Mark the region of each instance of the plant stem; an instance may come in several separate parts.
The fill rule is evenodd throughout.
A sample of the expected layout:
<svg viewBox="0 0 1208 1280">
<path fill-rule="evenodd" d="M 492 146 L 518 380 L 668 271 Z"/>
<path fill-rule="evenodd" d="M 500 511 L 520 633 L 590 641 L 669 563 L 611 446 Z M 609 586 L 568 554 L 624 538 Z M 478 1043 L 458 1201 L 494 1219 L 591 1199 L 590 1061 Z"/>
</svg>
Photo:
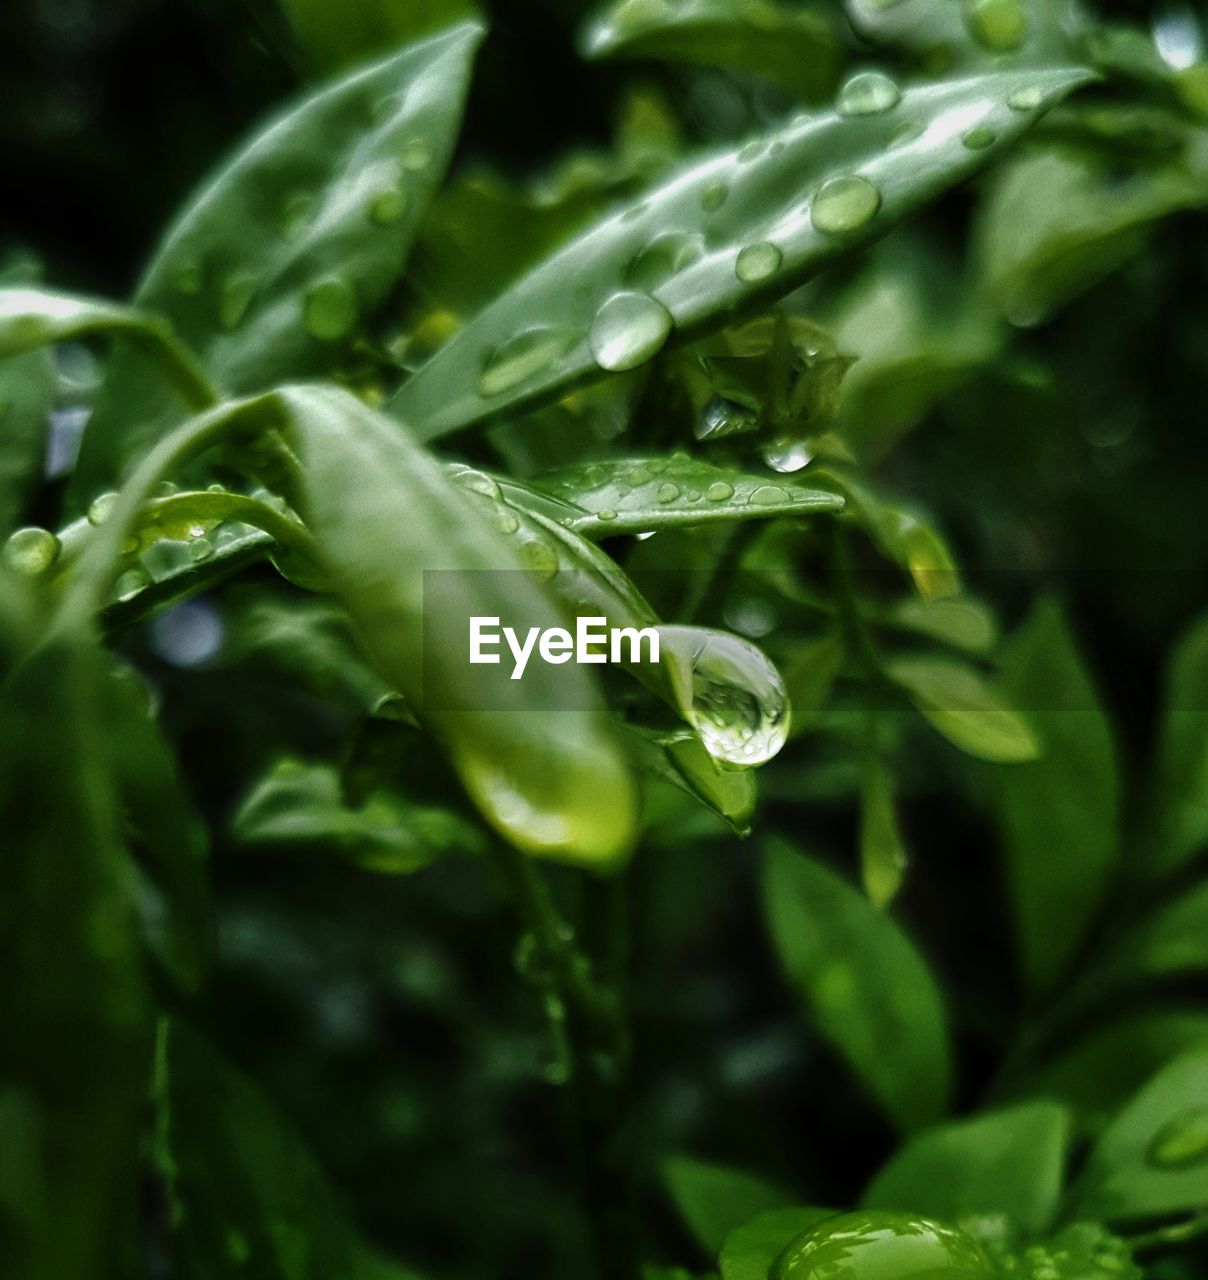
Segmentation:
<svg viewBox="0 0 1208 1280">
<path fill-rule="evenodd" d="M 545 882 L 531 859 L 498 841 L 492 846 L 494 860 L 507 884 L 526 931 L 538 959 L 528 975 L 544 992 L 554 1041 L 563 1055 L 570 1108 L 571 1155 L 584 1214 L 589 1225 L 600 1280 L 636 1280 L 637 1272 L 631 1217 L 629 1142 L 626 1098 L 629 1058 L 629 1039 L 617 990 L 598 981 L 584 952 L 575 944 L 573 932 L 558 913 Z"/>
<path fill-rule="evenodd" d="M 1208 1212 L 1199 1214 L 1180 1223 L 1170 1225 L 1151 1232 L 1128 1238 L 1127 1242 L 1134 1253 L 1153 1249 L 1166 1248 L 1176 1245 L 1190 1242 L 1208 1235 Z"/>
</svg>

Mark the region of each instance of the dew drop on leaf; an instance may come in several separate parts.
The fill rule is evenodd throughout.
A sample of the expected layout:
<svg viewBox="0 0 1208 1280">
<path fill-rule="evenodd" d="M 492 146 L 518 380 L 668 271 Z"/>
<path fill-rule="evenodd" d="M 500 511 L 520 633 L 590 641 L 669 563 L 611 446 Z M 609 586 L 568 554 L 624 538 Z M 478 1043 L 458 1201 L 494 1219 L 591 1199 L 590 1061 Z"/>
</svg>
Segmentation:
<svg viewBox="0 0 1208 1280">
<path fill-rule="evenodd" d="M 1014 91 L 1007 99 L 1008 106 L 1013 110 L 1023 112 L 1035 110 L 1041 106 L 1043 101 L 1043 91 L 1037 86 L 1028 86 Z"/>
<path fill-rule="evenodd" d="M 146 587 L 150 581 L 148 573 L 141 566 L 128 570 L 119 576 L 114 587 L 114 594 L 119 601 L 125 601 L 131 598 Z"/>
<path fill-rule="evenodd" d="M 407 208 L 407 194 L 401 186 L 395 186 L 384 190 L 377 194 L 371 202 L 369 210 L 370 221 L 379 226 L 387 226 L 395 224 L 401 219 Z"/>
<path fill-rule="evenodd" d="M 409 171 L 416 172 L 427 167 L 431 160 L 431 152 L 426 142 L 422 139 L 417 138 L 411 140 L 404 146 L 401 157 L 402 166 Z"/>
<path fill-rule="evenodd" d="M 53 565 L 59 554 L 60 544 L 58 536 L 43 527 L 31 526 L 16 530 L 7 539 L 3 548 L 3 560 L 12 569 L 25 576 L 36 577 L 46 573 Z"/>
<path fill-rule="evenodd" d="M 836 106 L 839 113 L 846 116 L 859 116 L 884 113 L 897 105 L 901 99 L 900 89 L 891 77 L 879 71 L 864 71 L 851 76 L 840 88 L 836 101 Z"/>
<path fill-rule="evenodd" d="M 539 581 L 548 581 L 554 578 L 558 570 L 558 560 L 555 551 L 543 541 L 534 538 L 523 542 L 519 548 L 520 559 L 525 568 L 532 572 Z"/>
<path fill-rule="evenodd" d="M 993 145 L 995 138 L 994 132 L 986 126 L 976 126 L 964 134 L 962 138 L 962 143 L 968 150 L 983 150 Z"/>
<path fill-rule="evenodd" d="M 199 562 L 206 560 L 213 554 L 214 546 L 206 536 L 200 536 L 192 539 L 189 545 L 189 556 L 192 561 Z"/>
<path fill-rule="evenodd" d="M 805 442 L 796 440 L 781 440 L 775 442 L 765 450 L 763 456 L 766 463 L 770 468 L 783 474 L 788 474 L 801 470 L 812 460 L 812 454 L 809 447 Z"/>
<path fill-rule="evenodd" d="M 635 289 L 645 291 L 653 290 L 700 258 L 704 251 L 704 238 L 698 234 L 670 232 L 658 237 L 636 255 L 626 270 L 625 283 Z"/>
<path fill-rule="evenodd" d="M 1208 1160 L 1208 1106 L 1193 1109 L 1173 1118 L 1156 1134 L 1147 1152 L 1147 1159 L 1154 1166 L 1165 1169 L 1185 1168 Z"/>
<path fill-rule="evenodd" d="M 494 478 L 484 472 L 471 468 L 466 468 L 455 473 L 454 478 L 460 486 L 471 491 L 495 500 L 501 499 L 501 493 L 500 486 Z"/>
<path fill-rule="evenodd" d="M 810 206 L 810 216 L 815 229 L 826 234 L 841 234 L 853 231 L 865 226 L 874 218 L 880 207 L 881 195 L 876 185 L 860 175 L 844 175 L 828 180 L 819 188 Z"/>
<path fill-rule="evenodd" d="M 714 183 L 705 188 L 701 196 L 700 205 L 703 211 L 707 213 L 715 212 L 723 206 L 729 196 L 729 187 L 723 183 Z"/>
<path fill-rule="evenodd" d="M 496 531 L 505 535 L 515 534 L 519 527 L 519 523 L 516 517 L 510 512 L 501 509 L 493 513 L 491 522 Z"/>
<path fill-rule="evenodd" d="M 93 525 L 100 525 L 110 516 L 118 499 L 118 493 L 110 491 L 102 494 L 93 500 L 88 509 L 87 516 L 89 523 Z"/>
<path fill-rule="evenodd" d="M 769 279 L 775 275 L 781 265 L 783 257 L 780 248 L 769 242 L 757 242 L 743 248 L 737 256 L 735 271 L 737 278 L 744 283 L 756 283 Z"/>
<path fill-rule="evenodd" d="M 219 323 L 224 330 L 231 331 L 239 326 L 247 312 L 255 293 L 255 281 L 249 274 L 238 273 L 229 277 L 223 285 L 219 305 Z"/>
<path fill-rule="evenodd" d="M 670 312 L 658 301 L 646 294 L 635 292 L 623 292 L 614 295 L 603 304 L 596 316 L 589 337 L 591 349 L 597 363 L 602 369 L 619 372 L 637 368 L 653 357 L 665 344 L 671 332 L 673 322 Z"/>
<path fill-rule="evenodd" d="M 1027 28 L 1027 20 L 1019 0 L 970 0 L 965 10 L 967 26 L 976 41 L 991 52 L 1004 52 L 1016 49 L 1022 44 Z"/>
<path fill-rule="evenodd" d="M 617 519 L 617 512 L 612 509 L 603 509 L 597 512 L 597 517 L 602 521 L 611 521 Z"/>
<path fill-rule="evenodd" d="M 726 481 L 716 481 L 709 486 L 705 493 L 705 497 L 712 502 L 725 502 L 734 496 L 734 487 Z"/>
<path fill-rule="evenodd" d="M 537 375 L 568 352 L 578 342 L 578 336 L 566 330 L 542 327 L 527 330 L 509 339 L 488 355 L 479 379 L 478 388 L 480 394 L 487 398 L 499 395 Z"/>
<path fill-rule="evenodd" d="M 673 502 L 680 496 L 681 490 L 677 484 L 668 481 L 661 484 L 657 491 L 657 495 L 659 502 L 664 504 Z"/>
<path fill-rule="evenodd" d="M 336 277 L 328 277 L 315 282 L 306 292 L 303 309 L 306 331 L 315 339 L 321 341 L 332 341 L 345 337 L 353 328 L 358 318 L 358 305 L 354 290 L 347 282 Z"/>
<path fill-rule="evenodd" d="M 751 505 L 762 506 L 772 506 L 781 504 L 789 500 L 789 495 L 784 489 L 777 485 L 762 485 L 755 489 L 750 496 Z"/>
<path fill-rule="evenodd" d="M 761 156 L 767 147 L 767 143 L 761 139 L 755 139 L 743 146 L 738 153 L 737 160 L 744 164 L 749 163 Z"/>
</svg>

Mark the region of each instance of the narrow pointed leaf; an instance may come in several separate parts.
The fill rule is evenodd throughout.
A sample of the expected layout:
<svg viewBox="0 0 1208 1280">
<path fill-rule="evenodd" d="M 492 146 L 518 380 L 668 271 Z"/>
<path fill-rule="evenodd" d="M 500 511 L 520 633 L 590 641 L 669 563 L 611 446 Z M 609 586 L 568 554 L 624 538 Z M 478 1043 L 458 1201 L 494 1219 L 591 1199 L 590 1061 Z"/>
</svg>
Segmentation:
<svg viewBox="0 0 1208 1280">
<path fill-rule="evenodd" d="M 907 214 L 973 173 L 1032 123 L 1037 110 L 1014 111 L 1007 102 L 1022 89 L 1034 90 L 1049 105 L 1088 77 L 1079 68 L 1063 67 L 989 72 L 907 89 L 896 108 L 880 114 L 848 117 L 828 111 L 800 117 L 746 146 L 710 153 L 576 238 L 491 303 L 426 364 L 393 400 L 390 408 L 424 438 L 438 436 L 608 371 L 638 367 L 654 355 L 672 334 L 704 330 L 738 309 L 787 292 L 827 263 L 882 234 Z M 902 138 L 902 126 L 920 129 L 918 137 Z"/>
<path fill-rule="evenodd" d="M 757 1214 L 773 1209 L 781 1209 L 792 1203 L 792 1195 L 760 1176 L 728 1166 L 676 1155 L 666 1161 L 663 1170 L 665 1183 L 684 1222 L 703 1249 L 712 1256 L 716 1253 L 728 1233 Z"/>
<path fill-rule="evenodd" d="M 844 498 L 788 477 L 735 473 L 683 455 L 666 458 L 639 458 L 604 462 L 550 472 L 536 478 L 535 485 L 555 497 L 584 510 L 581 516 L 569 515 L 562 523 L 588 538 L 690 525 L 789 515 L 804 515 L 841 510 Z"/>
<path fill-rule="evenodd" d="M 897 925 L 833 872 L 778 843 L 769 850 L 763 877 L 764 902 L 771 935 L 786 976 L 821 1032 L 840 1051 L 896 1126 L 908 1131 L 933 1122 L 945 1111 L 951 1082 L 951 1058 L 946 1015 L 940 990 L 924 959 Z"/>
<path fill-rule="evenodd" d="M 908 860 L 908 856 L 899 828 L 894 802 L 892 779 L 884 760 L 871 753 L 865 762 L 861 803 L 859 845 L 862 883 L 870 901 L 877 907 L 884 907 L 893 900 L 901 886 Z"/>
<path fill-rule="evenodd" d="M 170 319 L 223 391 L 246 395 L 286 378 L 331 370 L 363 321 L 396 283 L 424 209 L 441 179 L 456 137 L 473 53 L 483 33 L 476 23 L 463 23 L 354 72 L 287 110 L 258 134 L 203 187 L 166 236 L 135 293 L 136 305 Z M 74 485 L 80 502 L 117 480 L 128 464 L 172 424 L 173 407 L 139 368 L 121 358 L 111 368 L 84 439 Z"/>
</svg>

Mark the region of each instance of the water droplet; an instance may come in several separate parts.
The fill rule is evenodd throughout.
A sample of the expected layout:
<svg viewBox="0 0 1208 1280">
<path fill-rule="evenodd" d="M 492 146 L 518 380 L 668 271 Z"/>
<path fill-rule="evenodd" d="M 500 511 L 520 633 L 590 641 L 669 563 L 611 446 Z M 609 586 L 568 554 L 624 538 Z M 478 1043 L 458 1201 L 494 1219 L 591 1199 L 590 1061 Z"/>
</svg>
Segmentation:
<svg viewBox="0 0 1208 1280">
<path fill-rule="evenodd" d="M 515 534 L 519 527 L 519 522 L 513 514 L 505 510 L 499 510 L 492 513 L 491 522 L 496 531 L 505 535 Z"/>
<path fill-rule="evenodd" d="M 605 508 L 597 512 L 597 518 L 602 521 L 611 521 L 617 519 L 617 512 L 612 509 Z"/>
<path fill-rule="evenodd" d="M 631 470 L 624 479 L 633 487 L 640 487 L 650 482 L 652 474 L 649 468 L 644 466 L 638 466 Z"/>
<path fill-rule="evenodd" d="M 460 486 L 471 491 L 495 500 L 501 499 L 501 490 L 497 481 L 489 475 L 481 471 L 471 468 L 466 468 L 456 472 L 454 478 Z"/>
<path fill-rule="evenodd" d="M 189 548 L 190 559 L 195 562 L 200 562 L 206 560 L 213 554 L 214 546 L 206 536 L 197 536 L 190 541 Z"/>
<path fill-rule="evenodd" d="M 578 336 L 566 330 L 540 327 L 527 330 L 509 339 L 488 355 L 478 385 L 479 393 L 485 397 L 500 395 L 536 376 L 567 353 L 578 342 Z"/>
<path fill-rule="evenodd" d="M 774 276 L 780 267 L 783 257 L 780 248 L 769 242 L 759 242 L 746 246 L 739 252 L 734 270 L 738 279 L 745 283 L 756 283 L 769 279 Z"/>
<path fill-rule="evenodd" d="M 625 273 L 625 283 L 638 290 L 651 291 L 700 258 L 704 252 L 704 237 L 698 234 L 670 232 L 655 239 L 635 256 Z"/>
<path fill-rule="evenodd" d="M 601 368 L 610 371 L 625 371 L 639 367 L 653 357 L 666 343 L 673 326 L 671 314 L 661 303 L 645 294 L 634 292 L 624 292 L 613 295 L 600 309 L 593 323 L 589 340 L 594 357 Z"/>
<path fill-rule="evenodd" d="M 245 273 L 237 273 L 227 278 L 222 288 L 219 306 L 219 323 L 224 330 L 231 331 L 241 323 L 247 312 L 255 293 L 256 283 L 253 277 Z"/>
<path fill-rule="evenodd" d="M 837 235 L 857 230 L 872 221 L 881 206 L 881 195 L 876 185 L 860 175 L 844 175 L 826 181 L 814 195 L 810 208 L 811 221 L 816 229 L 825 234 Z"/>
<path fill-rule="evenodd" d="M 936 1280 L 987 1280 L 996 1272 L 978 1243 L 963 1231 L 926 1219 L 901 1213 L 866 1210 L 831 1217 L 793 1238 L 778 1256 L 769 1271 L 770 1280 L 804 1280 L 808 1277 L 833 1277 L 838 1280 L 872 1280 L 876 1277 L 927 1277 Z"/>
<path fill-rule="evenodd" d="M 783 488 L 777 485 L 761 485 L 752 492 L 749 500 L 752 505 L 761 506 L 770 506 L 779 505 L 789 501 L 789 495 Z"/>
<path fill-rule="evenodd" d="M 667 648 L 691 666 L 691 721 L 708 753 L 715 758 L 741 767 L 762 764 L 777 754 L 787 738 L 790 714 L 787 697 L 779 673 L 760 650 L 740 637 L 696 628 L 674 627 L 661 629 Z"/>
<path fill-rule="evenodd" d="M 716 481 L 710 485 L 705 494 L 706 498 L 712 502 L 723 502 L 733 497 L 734 489 L 730 483 L 723 481 Z"/>
<path fill-rule="evenodd" d="M 354 289 L 345 281 L 336 277 L 328 277 L 314 283 L 306 292 L 303 311 L 306 330 L 315 339 L 321 341 L 335 341 L 348 335 L 355 325 L 358 317 L 358 304 Z"/>
<path fill-rule="evenodd" d="M 201 290 L 203 283 L 203 273 L 201 264 L 194 262 L 185 264 L 178 268 L 172 277 L 174 286 L 178 292 L 187 295 L 197 295 Z"/>
<path fill-rule="evenodd" d="M 971 34 L 984 47 L 993 52 L 1003 52 L 1016 49 L 1022 44 L 1027 28 L 1027 18 L 1018 0 L 970 0 L 965 9 L 966 22 Z"/>
<path fill-rule="evenodd" d="M 1168 1169 L 1185 1168 L 1208 1160 L 1208 1106 L 1190 1110 L 1171 1119 L 1155 1136 L 1147 1152 L 1149 1162 L 1158 1167 Z"/>
<path fill-rule="evenodd" d="M 373 198 L 369 207 L 369 218 L 375 225 L 388 226 L 397 223 L 406 211 L 408 200 L 406 191 L 399 185 L 382 191 Z"/>
<path fill-rule="evenodd" d="M 968 150 L 983 150 L 993 145 L 996 139 L 994 132 L 987 126 L 976 126 L 965 133 L 962 138 L 962 143 Z"/>
<path fill-rule="evenodd" d="M 856 116 L 880 114 L 890 110 L 901 101 L 901 92 L 894 80 L 884 73 L 877 71 L 864 71 L 851 76 L 842 86 L 838 93 L 836 105 L 840 114 L 847 116 Z"/>
<path fill-rule="evenodd" d="M 150 583 L 150 576 L 141 566 L 128 570 L 119 576 L 114 588 L 114 594 L 119 601 L 129 600 Z"/>
<path fill-rule="evenodd" d="M 520 544 L 519 553 L 521 561 L 525 568 L 531 571 L 539 581 L 550 581 L 558 572 L 558 560 L 555 551 L 544 542 L 538 539 L 531 539 Z"/>
<path fill-rule="evenodd" d="M 3 545 L 3 561 L 12 569 L 25 576 L 36 577 L 45 573 L 53 566 L 60 552 L 60 541 L 54 533 L 42 527 L 30 526 L 15 530 Z"/>
<path fill-rule="evenodd" d="M 1043 92 L 1039 87 L 1029 86 L 1015 90 L 1007 99 L 1008 106 L 1013 110 L 1022 112 L 1031 111 L 1039 108 L 1042 104 L 1044 96 Z"/>
<path fill-rule="evenodd" d="M 763 456 L 766 463 L 770 468 L 783 474 L 794 473 L 804 468 L 812 459 L 812 451 L 806 443 L 800 440 L 782 439 L 775 442 L 764 450 Z"/>
<path fill-rule="evenodd" d="M 681 491 L 678 485 L 671 482 L 664 482 L 659 487 L 657 491 L 657 495 L 659 502 L 665 504 L 673 502 L 679 497 Z"/>
<path fill-rule="evenodd" d="M 90 505 L 87 513 L 87 517 L 90 524 L 99 525 L 109 518 L 118 500 L 118 493 L 110 491 L 99 495 Z"/>
<path fill-rule="evenodd" d="M 924 129 L 922 125 L 915 121 L 906 121 L 895 128 L 890 140 L 890 147 L 902 146 L 917 139 L 923 135 Z"/>
<path fill-rule="evenodd" d="M 283 236 L 288 240 L 293 240 L 300 236 L 310 223 L 314 212 L 315 202 L 313 195 L 301 193 L 293 196 L 287 201 L 282 215 L 281 228 Z"/>
<path fill-rule="evenodd" d="M 751 410 L 719 396 L 713 396 L 705 405 L 694 429 L 697 440 L 717 439 L 755 429 L 758 425 L 758 416 Z"/>
<path fill-rule="evenodd" d="M 729 196 L 729 187 L 723 183 L 714 183 L 706 187 L 701 196 L 700 206 L 703 211 L 709 213 L 715 212 L 723 206 Z"/>
<path fill-rule="evenodd" d="M 401 163 L 405 169 L 414 172 L 424 169 L 431 162 L 431 153 L 427 143 L 423 139 L 417 138 L 411 140 L 404 146 L 401 157 Z"/>
<path fill-rule="evenodd" d="M 767 144 L 763 139 L 755 139 L 744 145 L 739 151 L 737 157 L 739 163 L 749 163 L 759 157 L 765 151 Z"/>
</svg>

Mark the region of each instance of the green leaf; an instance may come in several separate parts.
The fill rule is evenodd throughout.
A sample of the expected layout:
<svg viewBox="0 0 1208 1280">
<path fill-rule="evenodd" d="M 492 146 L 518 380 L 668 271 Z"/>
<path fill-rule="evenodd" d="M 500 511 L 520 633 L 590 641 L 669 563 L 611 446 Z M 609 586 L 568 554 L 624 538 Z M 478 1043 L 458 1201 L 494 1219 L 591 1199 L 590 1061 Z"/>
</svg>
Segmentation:
<svg viewBox="0 0 1208 1280">
<path fill-rule="evenodd" d="M 1073 1045 L 1023 1076 L 1013 1092 L 1055 1098 L 1068 1104 L 1077 1114 L 1082 1131 L 1099 1134 L 1131 1096 L 1156 1072 L 1184 1052 L 1197 1047 L 1208 1049 L 1208 1012 L 1175 1009 L 1116 1016 L 1108 1023 L 1083 1034 Z"/>
<path fill-rule="evenodd" d="M 998 625 L 991 611 L 979 601 L 968 599 L 933 599 L 911 598 L 894 605 L 881 619 L 885 624 L 906 630 L 971 653 L 983 655 L 992 651 L 998 641 Z"/>
<path fill-rule="evenodd" d="M 132 365 L 156 392 L 164 395 L 173 412 L 183 405 L 193 409 L 205 408 L 217 397 L 189 350 L 178 341 L 171 325 L 149 311 L 67 294 L 37 289 L 9 288 L 0 290 L 0 359 L 96 334 L 121 337 L 139 348 L 140 360 Z"/>
<path fill-rule="evenodd" d="M 946 1109 L 952 1075 L 946 1011 L 935 979 L 914 945 L 886 915 L 833 873 L 778 842 L 771 847 L 764 868 L 763 891 L 770 932 L 785 973 L 820 1030 L 844 1056 L 891 1119 L 904 1131 L 933 1123 Z"/>
<path fill-rule="evenodd" d="M 482 33 L 478 24 L 464 23 L 354 72 L 289 109 L 266 127 L 203 187 L 169 230 L 135 293 L 136 305 L 170 319 L 224 392 L 246 395 L 287 378 L 336 370 L 365 318 L 382 302 L 399 277 L 420 218 L 440 181 L 456 138 L 473 55 Z M 128 464 L 173 424 L 173 407 L 139 368 L 120 358 L 112 364 L 83 442 L 73 490 L 79 504 L 117 480 Z"/>
<path fill-rule="evenodd" d="M 50 351 L 38 350 L 0 360 L 0 536 L 6 535 L 19 523 L 42 479 L 47 424 L 53 404 L 55 380 Z"/>
<path fill-rule="evenodd" d="M 386 874 L 411 874 L 448 852 L 477 852 L 483 848 L 482 837 L 472 824 L 445 809 L 416 805 L 386 790 L 377 791 L 360 806 L 349 806 L 342 792 L 339 770 L 329 765 L 309 765 L 294 759 L 281 759 L 258 781 L 242 802 L 234 818 L 234 836 L 244 844 L 261 848 L 304 849 L 345 858 L 365 870 Z"/>
<path fill-rule="evenodd" d="M 873 905 L 880 908 L 891 902 L 900 888 L 908 862 L 908 854 L 900 833 L 894 805 L 892 779 L 884 760 L 878 755 L 869 752 L 865 761 L 861 803 L 859 844 L 861 875 L 864 889 Z"/>
<path fill-rule="evenodd" d="M 720 1280 L 768 1280 L 772 1266 L 780 1252 L 798 1235 L 835 1214 L 836 1210 L 810 1207 L 769 1209 L 731 1231 L 722 1244 L 719 1259 Z"/>
<path fill-rule="evenodd" d="M 353 1280 L 412 1280 L 412 1273 L 382 1257 L 358 1235 L 335 1191 L 288 1120 L 254 1083 L 223 1060 L 201 1036 L 177 1020 L 168 1025 L 161 1053 L 158 1087 L 159 1124 L 158 1155 L 174 1207 L 172 1219 L 178 1237 L 180 1261 L 189 1280 L 219 1280 L 242 1268 L 259 1280 L 331 1280 L 335 1275 Z"/>
<path fill-rule="evenodd" d="M 688 795 L 721 818 L 736 834 L 745 835 L 749 833 L 757 799 L 755 775 L 752 770 L 723 767 L 707 752 L 698 739 L 687 734 L 666 735 L 627 724 L 623 742 L 633 766 L 646 776 L 667 784 Z"/>
<path fill-rule="evenodd" d="M 636 458 L 595 463 L 542 474 L 533 483 L 559 500 L 583 510 L 581 516 L 568 512 L 561 522 L 587 538 L 596 538 L 683 526 L 780 516 L 800 516 L 841 510 L 844 504 L 842 497 L 781 476 L 751 475 L 723 469 L 680 453 L 667 458 Z"/>
<path fill-rule="evenodd" d="M 1185 891 L 1120 940 L 1106 964 L 1107 973 L 1115 980 L 1133 981 L 1146 978 L 1165 978 L 1208 973 L 1208 882 L 1201 883 Z"/>
<path fill-rule="evenodd" d="M 279 0 L 311 63 L 323 68 L 337 68 L 398 47 L 475 12 L 477 7 L 469 0 L 352 0 L 335 7 L 322 0 Z"/>
<path fill-rule="evenodd" d="M 1170 1064 L 1141 1089 L 1097 1143 L 1071 1196 L 1071 1211 L 1084 1217 L 1117 1221 L 1208 1209 L 1208 1050 L 1192 1051 Z"/>
<path fill-rule="evenodd" d="M 909 1139 L 877 1174 L 860 1200 L 863 1207 L 909 1211 L 953 1223 L 966 1216 L 1003 1215 L 1028 1234 L 1037 1235 L 1052 1228 L 1062 1191 L 1071 1124 L 1065 1107 L 1039 1100 L 941 1125 Z"/>
<path fill-rule="evenodd" d="M 792 1194 L 760 1177 L 728 1166 L 676 1155 L 665 1162 L 663 1170 L 667 1188 L 686 1225 L 706 1253 L 714 1257 L 729 1232 L 755 1215 L 770 1209 L 781 1209 L 792 1202 Z"/>
<path fill-rule="evenodd" d="M 524 635 L 533 626 L 549 628 L 559 620 L 511 535 L 495 531 L 436 463 L 393 423 L 335 388 L 289 387 L 280 393 L 291 448 L 298 460 L 296 507 L 324 552 L 334 589 L 355 619 L 371 661 L 447 748 L 466 786 L 485 815 L 510 839 L 533 852 L 604 865 L 629 853 L 634 821 L 632 782 L 611 739 L 597 692 L 581 666 L 531 665 L 522 681 L 510 680 L 508 667 L 469 664 L 469 616 L 498 617 Z"/>
<path fill-rule="evenodd" d="M 897 107 L 881 115 L 845 116 L 833 111 L 806 115 L 748 145 L 703 156 L 628 207 L 598 222 L 500 295 L 438 352 L 391 402 L 391 410 L 428 439 L 564 389 L 577 381 L 643 365 L 663 346 L 673 329 L 684 335 L 716 324 L 737 308 L 784 294 L 827 263 L 888 230 L 898 220 L 975 170 L 1031 124 L 1036 112 L 1012 110 L 1006 103 L 1019 89 L 1035 89 L 1047 105 L 1086 79 L 1086 72 L 1067 67 L 989 73 L 907 89 Z M 990 130 L 994 139 L 983 149 L 962 140 L 978 127 Z M 923 129 L 917 137 L 890 145 L 904 122 Z"/>
<path fill-rule="evenodd" d="M 784 7 L 767 0 L 687 0 L 682 4 L 663 0 L 617 0 L 589 25 L 581 42 L 587 58 L 646 58 L 717 66 L 761 76 L 810 101 L 819 100 L 834 88 L 843 56 L 834 21 L 823 9 Z"/>
<path fill-rule="evenodd" d="M 1118 155 L 1107 161 L 1077 150 L 1052 147 L 1019 156 L 998 174 L 980 208 L 974 243 L 977 268 L 985 292 L 1015 323 L 1037 324 L 1138 253 L 1154 223 L 1174 212 L 1203 207 L 1208 200 L 1208 133 L 1199 130 L 1182 159 L 1131 166 L 1125 173 Z"/>
<path fill-rule="evenodd" d="M 1041 747 L 1028 722 L 972 668 L 946 658 L 927 656 L 897 657 L 886 664 L 886 675 L 904 689 L 916 707 L 935 729 L 963 751 L 978 758 L 998 763 L 1014 763 L 1033 760 L 1041 753 Z"/>
<path fill-rule="evenodd" d="M 842 632 L 836 629 L 817 638 L 807 641 L 794 650 L 782 667 L 785 686 L 793 711 L 793 719 L 789 737 L 794 738 L 803 734 L 813 727 L 819 713 L 822 709 L 842 667 L 846 650 Z"/>
<path fill-rule="evenodd" d="M 150 949 L 181 988 L 192 993 L 201 985 L 212 951 L 212 926 L 205 829 L 193 808 L 172 753 L 155 721 L 150 692 L 131 668 L 115 671 L 107 692 L 107 750 L 111 753 L 119 795 L 127 818 L 143 878 L 139 893 L 144 929 Z"/>
<path fill-rule="evenodd" d="M 107 659 L 85 634 L 64 631 L 9 665 L 0 692 L 0 808 L 4 815 L 4 857 L 0 861 L 0 961 L 7 979 L 0 987 L 0 1017 L 6 1030 L 2 1089 L 6 1139 L 0 1187 L 19 1186 L 24 1203 L 20 1218 L 1 1223 L 6 1272 L 25 1280 L 118 1274 L 127 1234 L 133 1231 L 140 1173 L 138 1155 L 150 1058 L 150 1016 L 130 863 L 111 755 Z M 0 572 L 0 599 L 13 598 Z"/>
<path fill-rule="evenodd" d="M 1208 844 L 1208 617 L 1191 627 L 1174 651 L 1165 680 L 1164 710 L 1149 798 L 1149 829 L 1141 867 L 1158 875 L 1175 871 Z"/>
<path fill-rule="evenodd" d="M 1058 605 L 1041 603 L 1003 651 L 1001 686 L 1012 704 L 1024 708 L 1042 746 L 1041 759 L 996 774 L 996 803 L 1022 973 L 1030 990 L 1045 990 L 1060 977 L 1082 946 L 1109 889 L 1120 858 L 1120 784 L 1111 727 Z"/>
</svg>

